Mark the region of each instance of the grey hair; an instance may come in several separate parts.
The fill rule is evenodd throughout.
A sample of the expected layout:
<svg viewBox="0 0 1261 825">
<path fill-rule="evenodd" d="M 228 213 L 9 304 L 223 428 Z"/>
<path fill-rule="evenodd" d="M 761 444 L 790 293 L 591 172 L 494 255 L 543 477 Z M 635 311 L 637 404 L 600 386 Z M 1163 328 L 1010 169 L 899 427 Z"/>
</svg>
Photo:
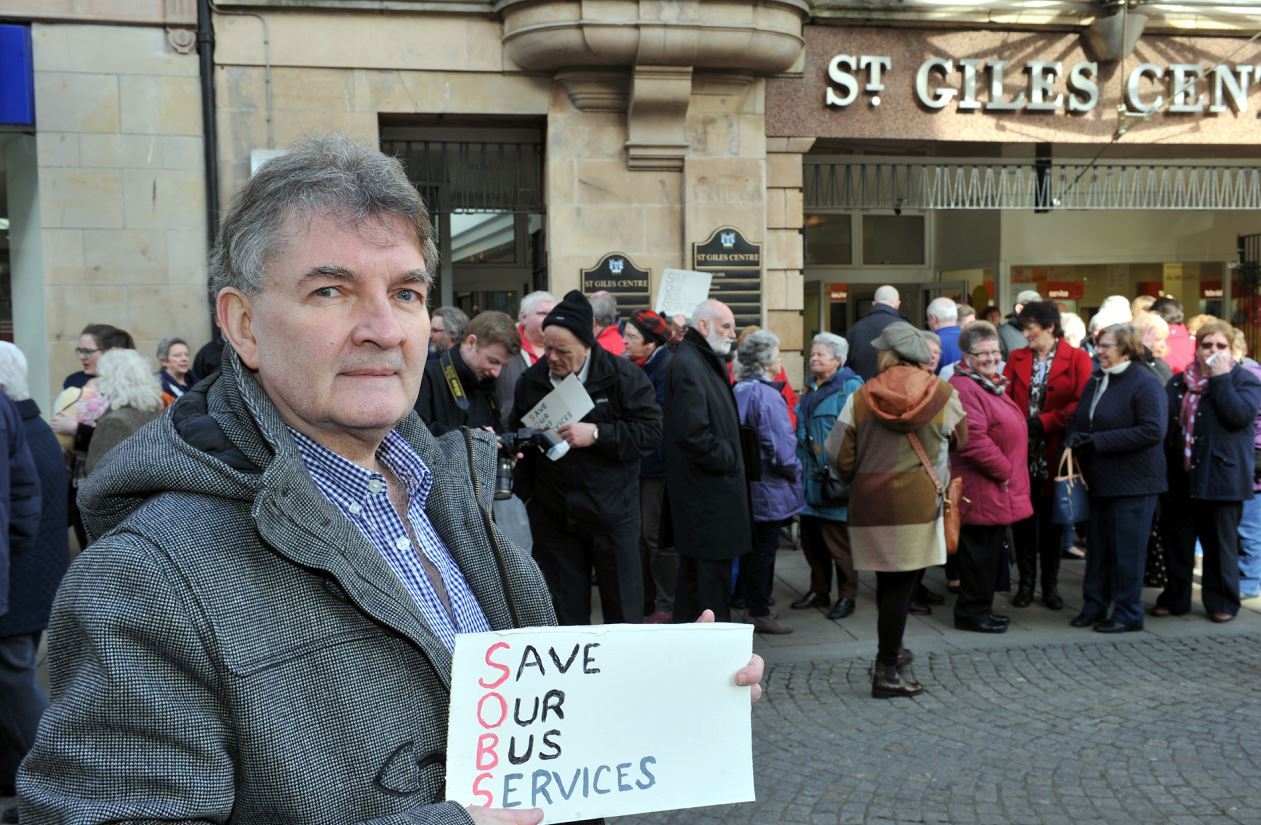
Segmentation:
<svg viewBox="0 0 1261 825">
<path fill-rule="evenodd" d="M 1113 295 L 1105 298 L 1097 313 L 1112 319 L 1112 323 L 1117 324 L 1129 323 L 1133 320 L 1132 309 L 1130 300 L 1121 295 Z"/>
<path fill-rule="evenodd" d="M 469 319 L 466 313 L 454 306 L 442 306 L 432 311 L 432 317 L 441 317 L 444 322 L 444 330 L 450 336 L 452 340 L 458 342 L 464 337 L 464 333 L 469 323 Z"/>
<path fill-rule="evenodd" d="M 1015 305 L 1023 306 L 1032 302 L 1038 302 L 1042 300 L 1040 294 L 1035 290 L 1023 290 L 1016 295 Z"/>
<path fill-rule="evenodd" d="M 839 359 L 843 367 L 848 355 L 849 345 L 845 338 L 829 332 L 823 332 L 816 335 L 812 340 L 812 345 L 823 345 L 828 348 L 834 358 Z"/>
<path fill-rule="evenodd" d="M 146 359 L 133 349 L 115 348 L 103 354 L 98 365 L 98 385 L 100 393 L 109 403 L 111 408 L 130 407 L 143 411 L 157 411 L 163 409 L 162 388 Z"/>
<path fill-rule="evenodd" d="M 608 327 L 617 323 L 618 317 L 618 309 L 616 297 L 606 291 L 598 291 L 591 294 L 589 298 L 595 322 L 601 327 Z"/>
<path fill-rule="evenodd" d="M 27 374 L 28 368 L 26 356 L 16 345 L 5 341 L 0 341 L 0 387 L 14 402 L 26 400 L 30 398 Z"/>
<path fill-rule="evenodd" d="M 928 341 L 936 343 L 939 348 L 941 347 L 941 338 L 938 333 L 928 330 L 919 330 L 921 336 Z"/>
<path fill-rule="evenodd" d="M 530 293 L 524 296 L 521 301 L 518 320 L 523 322 L 527 316 L 531 314 L 535 307 L 542 302 L 549 302 L 555 304 L 556 300 L 553 294 L 547 291 L 539 290 Z"/>
<path fill-rule="evenodd" d="M 875 290 L 873 297 L 873 302 L 878 304 L 893 305 L 900 300 L 900 295 L 896 287 L 889 285 L 882 285 Z"/>
<path fill-rule="evenodd" d="M 1077 348 L 1087 335 L 1087 330 L 1084 322 L 1078 314 L 1070 312 L 1066 312 L 1061 315 L 1061 325 L 1063 332 L 1063 336 L 1071 344 Z"/>
<path fill-rule="evenodd" d="M 999 340 L 1000 336 L 997 329 L 991 323 L 981 320 L 971 323 L 961 331 L 958 340 L 958 345 L 961 352 L 965 354 L 972 354 L 972 350 L 977 343 L 988 340 Z"/>
<path fill-rule="evenodd" d="M 284 250 L 287 221 L 329 218 L 356 228 L 375 217 L 398 216 L 406 221 L 427 268 L 423 281 L 430 286 L 438 261 L 433 227 L 427 209 L 398 159 L 386 156 L 372 146 L 358 143 L 343 135 L 330 134 L 303 139 L 264 164 L 236 195 L 223 220 L 209 263 L 209 288 L 212 304 L 221 289 L 232 288 L 250 296 L 263 289 L 267 265 Z"/>
<path fill-rule="evenodd" d="M 955 322 L 958 318 L 958 307 L 955 301 L 951 298 L 942 296 L 931 301 L 927 308 L 927 315 L 935 319 L 940 322 Z"/>
<path fill-rule="evenodd" d="M 187 341 L 178 337 L 166 337 L 159 342 L 156 353 L 159 362 L 168 358 L 171 347 L 178 344 L 182 344 L 186 347 L 189 347 Z"/>
<path fill-rule="evenodd" d="M 737 353 L 737 375 L 741 378 L 762 376 L 773 362 L 773 353 L 779 348 L 780 342 L 778 336 L 768 330 L 759 330 L 747 336 Z"/>
</svg>

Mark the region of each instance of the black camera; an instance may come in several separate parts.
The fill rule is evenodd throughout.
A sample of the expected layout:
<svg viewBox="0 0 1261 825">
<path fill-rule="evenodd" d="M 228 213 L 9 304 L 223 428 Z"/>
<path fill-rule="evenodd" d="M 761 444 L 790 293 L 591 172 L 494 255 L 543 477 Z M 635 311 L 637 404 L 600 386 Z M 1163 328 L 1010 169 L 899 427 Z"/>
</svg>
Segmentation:
<svg viewBox="0 0 1261 825">
<path fill-rule="evenodd" d="M 569 444 L 551 431 L 526 428 L 511 432 L 502 433 L 497 436 L 500 443 L 495 489 L 495 498 L 502 501 L 512 496 L 513 470 L 516 455 L 531 447 L 536 447 L 552 461 L 557 461 L 569 451 Z"/>
</svg>

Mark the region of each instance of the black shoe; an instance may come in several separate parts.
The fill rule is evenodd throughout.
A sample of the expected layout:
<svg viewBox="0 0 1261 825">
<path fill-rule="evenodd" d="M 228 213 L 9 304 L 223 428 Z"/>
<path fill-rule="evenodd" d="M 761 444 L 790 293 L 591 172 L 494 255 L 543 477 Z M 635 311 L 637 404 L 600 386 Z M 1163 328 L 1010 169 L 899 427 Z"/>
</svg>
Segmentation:
<svg viewBox="0 0 1261 825">
<path fill-rule="evenodd" d="M 1043 603 L 1048 609 L 1057 610 L 1063 609 L 1065 603 L 1063 599 L 1055 588 L 1048 589 L 1044 589 L 1043 596 Z"/>
<path fill-rule="evenodd" d="M 734 595 L 729 598 L 729 608 L 742 611 L 746 609 L 746 602 L 743 595 Z"/>
<path fill-rule="evenodd" d="M 873 673 L 872 686 L 872 698 L 913 697 L 923 692 L 924 688 L 921 683 L 911 680 L 905 680 L 899 672 L 896 665 L 884 665 L 876 662 Z"/>
<path fill-rule="evenodd" d="M 909 614 L 917 616 L 926 616 L 932 614 L 932 608 L 924 603 L 912 598 L 909 604 Z"/>
<path fill-rule="evenodd" d="M 1106 633 L 1118 633 L 1142 631 L 1142 625 L 1127 624 L 1116 619 L 1111 619 L 1097 624 L 1093 628 L 1095 632 Z"/>
<path fill-rule="evenodd" d="M 1021 585 L 1011 603 L 1013 607 L 1021 608 L 1030 606 L 1033 601 L 1033 588 Z"/>
<path fill-rule="evenodd" d="M 826 617 L 830 620 L 838 620 L 846 618 L 854 612 L 856 606 L 854 600 L 849 598 L 839 598 L 833 607 L 828 612 Z"/>
<path fill-rule="evenodd" d="M 812 608 L 828 607 L 830 602 L 828 596 L 818 593 L 812 591 L 808 591 L 799 599 L 790 604 L 790 608 L 794 610 L 802 610 Z"/>
<path fill-rule="evenodd" d="M 1104 622 L 1102 618 L 1089 615 L 1082 612 L 1069 622 L 1071 626 L 1077 628 L 1084 628 Z"/>
<path fill-rule="evenodd" d="M 1006 623 L 998 622 L 989 617 L 973 618 L 956 616 L 954 620 L 955 629 L 984 633 L 1005 633 L 1009 627 Z"/>
<path fill-rule="evenodd" d="M 995 620 L 1001 622 L 1006 623 L 1010 621 L 1010 617 L 1004 614 L 990 613 L 990 617 Z"/>
<path fill-rule="evenodd" d="M 920 583 L 915 589 L 911 599 L 928 605 L 943 605 L 945 602 L 945 598 L 938 594 L 934 593 Z"/>
</svg>

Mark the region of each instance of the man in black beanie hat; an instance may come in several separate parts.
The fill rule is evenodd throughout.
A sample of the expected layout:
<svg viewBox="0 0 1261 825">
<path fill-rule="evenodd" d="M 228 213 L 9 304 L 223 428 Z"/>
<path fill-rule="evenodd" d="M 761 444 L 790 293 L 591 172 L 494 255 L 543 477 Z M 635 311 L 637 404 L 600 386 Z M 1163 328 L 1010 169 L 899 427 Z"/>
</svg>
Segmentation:
<svg viewBox="0 0 1261 825">
<path fill-rule="evenodd" d="M 515 491 L 527 503 L 536 561 L 545 576 L 561 625 L 577 625 L 590 623 L 590 578 L 594 568 L 606 622 L 641 622 L 643 617 L 643 581 L 639 551 L 640 517 L 638 495 L 640 458 L 655 451 L 662 438 L 662 418 L 653 386 L 639 367 L 596 346 L 591 305 L 582 293 L 574 289 L 543 320 L 544 357 L 523 373 L 516 386 L 511 429 L 520 429 L 522 418 L 569 375 L 578 375 L 595 406 L 582 420 L 564 425 L 558 433 L 571 446 L 568 453 L 554 462 L 538 450 L 527 450 L 515 469 Z"/>
</svg>

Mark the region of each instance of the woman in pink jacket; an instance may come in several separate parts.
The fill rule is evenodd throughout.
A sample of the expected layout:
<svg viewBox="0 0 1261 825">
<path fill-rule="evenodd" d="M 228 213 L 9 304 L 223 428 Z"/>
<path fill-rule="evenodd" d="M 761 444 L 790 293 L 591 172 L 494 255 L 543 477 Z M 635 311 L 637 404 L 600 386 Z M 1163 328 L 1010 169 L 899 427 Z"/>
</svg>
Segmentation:
<svg viewBox="0 0 1261 825">
<path fill-rule="evenodd" d="M 967 415 L 968 440 L 964 450 L 951 454 L 951 474 L 963 478 L 962 527 L 957 556 L 960 579 L 960 590 L 954 613 L 955 628 L 987 633 L 1001 633 L 1007 631 L 1007 617 L 992 613 L 992 598 L 1000 571 L 1003 538 L 1008 526 L 1033 514 L 1027 461 L 1028 439 L 1026 416 L 1006 392 L 1007 381 L 1000 370 L 1001 355 L 998 331 L 991 324 L 978 320 L 962 330 L 958 342 L 962 355 L 949 382 L 957 391 Z"/>
</svg>

